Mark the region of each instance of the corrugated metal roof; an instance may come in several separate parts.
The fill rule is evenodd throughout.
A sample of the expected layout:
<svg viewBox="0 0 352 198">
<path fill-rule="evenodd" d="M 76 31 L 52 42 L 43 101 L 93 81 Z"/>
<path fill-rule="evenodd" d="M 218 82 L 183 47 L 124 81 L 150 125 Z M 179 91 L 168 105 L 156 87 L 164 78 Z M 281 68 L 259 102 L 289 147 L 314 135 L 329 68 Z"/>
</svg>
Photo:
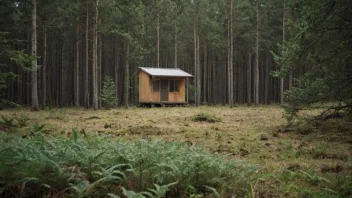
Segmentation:
<svg viewBox="0 0 352 198">
<path fill-rule="evenodd" d="M 166 77 L 192 77 L 194 76 L 178 68 L 156 68 L 142 67 L 138 67 L 142 70 L 151 76 Z"/>
</svg>

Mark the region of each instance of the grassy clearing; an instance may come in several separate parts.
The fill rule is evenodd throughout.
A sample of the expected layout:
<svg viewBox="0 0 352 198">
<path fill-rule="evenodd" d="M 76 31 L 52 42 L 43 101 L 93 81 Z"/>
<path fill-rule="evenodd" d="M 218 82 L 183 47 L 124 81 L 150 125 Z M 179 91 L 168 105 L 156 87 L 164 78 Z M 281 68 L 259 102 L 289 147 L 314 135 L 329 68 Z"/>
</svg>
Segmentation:
<svg viewBox="0 0 352 198">
<path fill-rule="evenodd" d="M 262 178 L 252 183 L 255 195 L 262 196 L 294 197 L 299 196 L 347 196 L 352 194 L 352 184 L 350 175 L 352 174 L 352 155 L 351 151 L 352 145 L 352 119 L 334 119 L 323 122 L 306 123 L 305 121 L 298 121 L 298 128 L 284 128 L 285 122 L 282 109 L 278 106 L 246 107 L 242 106 L 231 109 L 227 107 L 210 107 L 204 106 L 199 108 L 191 107 L 157 108 L 138 108 L 103 110 L 96 111 L 81 109 L 54 109 L 37 112 L 31 112 L 27 110 L 9 110 L 0 112 L 7 119 L 23 116 L 29 118 L 22 126 L 14 119 L 11 124 L 1 126 L 0 130 L 26 137 L 31 137 L 33 133 L 29 132 L 44 126 L 40 131 L 41 134 L 49 134 L 55 136 L 73 138 L 72 128 L 76 128 L 82 136 L 103 136 L 113 140 L 138 142 L 142 139 L 147 140 L 159 139 L 164 142 L 181 142 L 193 147 L 202 148 L 213 154 L 226 154 L 230 160 L 243 160 L 248 164 L 260 166 L 255 175 L 256 178 Z M 220 118 L 222 122 L 195 122 L 191 119 L 202 112 Z M 301 112 L 306 116 L 316 115 L 318 111 Z"/>
</svg>

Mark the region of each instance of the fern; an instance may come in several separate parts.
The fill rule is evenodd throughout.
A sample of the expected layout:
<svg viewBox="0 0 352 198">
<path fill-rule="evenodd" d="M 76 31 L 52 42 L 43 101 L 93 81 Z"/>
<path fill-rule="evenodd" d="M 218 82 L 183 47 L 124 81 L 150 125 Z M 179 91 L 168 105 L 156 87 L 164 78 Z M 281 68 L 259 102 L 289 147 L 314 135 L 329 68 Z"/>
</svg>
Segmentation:
<svg viewBox="0 0 352 198">
<path fill-rule="evenodd" d="M 9 117 L 11 118 L 4 117 L 6 116 L 1 115 L 2 120 L 1 124 L 6 126 L 10 126 L 10 127 L 15 125 L 13 123 L 14 119 L 14 118 Z"/>
</svg>

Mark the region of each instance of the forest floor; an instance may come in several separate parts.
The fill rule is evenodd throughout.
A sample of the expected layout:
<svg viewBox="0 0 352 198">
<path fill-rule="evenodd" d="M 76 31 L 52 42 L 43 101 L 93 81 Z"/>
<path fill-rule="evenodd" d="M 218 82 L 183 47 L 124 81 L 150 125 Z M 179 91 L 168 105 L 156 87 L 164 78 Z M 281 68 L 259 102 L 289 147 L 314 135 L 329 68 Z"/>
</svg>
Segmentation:
<svg viewBox="0 0 352 198">
<path fill-rule="evenodd" d="M 250 164 L 256 164 L 261 167 L 260 172 L 277 174 L 284 169 L 292 171 L 313 171 L 329 178 L 338 175 L 352 175 L 352 120 L 341 119 L 333 119 L 322 122 L 306 123 L 296 128 L 287 128 L 282 107 L 271 105 L 256 107 L 239 106 L 231 109 L 223 106 L 179 107 L 147 108 L 132 107 L 128 109 L 122 108 L 95 111 L 91 110 L 70 108 L 54 109 L 49 109 L 37 112 L 33 112 L 28 109 L 16 110 L 1 110 L 0 114 L 6 117 L 29 118 L 27 125 L 21 128 L 0 128 L 0 132 L 5 131 L 26 136 L 35 123 L 44 124 L 44 134 L 71 136 L 73 127 L 85 135 L 104 135 L 115 139 L 119 138 L 123 140 L 160 139 L 166 142 L 174 141 L 185 142 L 190 145 L 201 147 L 213 153 L 226 154 L 230 157 L 245 161 Z M 209 123 L 205 122 L 196 122 L 192 120 L 193 116 L 202 112 L 221 118 L 220 122 Z M 304 112 L 306 116 L 316 115 L 318 111 Z"/>
</svg>

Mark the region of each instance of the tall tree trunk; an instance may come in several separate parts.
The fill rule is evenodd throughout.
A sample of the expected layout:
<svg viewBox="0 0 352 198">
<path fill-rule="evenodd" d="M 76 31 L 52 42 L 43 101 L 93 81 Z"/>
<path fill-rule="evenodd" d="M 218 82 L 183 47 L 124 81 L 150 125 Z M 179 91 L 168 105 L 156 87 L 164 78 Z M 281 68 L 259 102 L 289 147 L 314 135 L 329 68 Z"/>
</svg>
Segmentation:
<svg viewBox="0 0 352 198">
<path fill-rule="evenodd" d="M 46 67 L 47 57 L 46 53 L 47 49 L 47 31 L 44 23 L 43 34 L 42 52 L 42 61 L 43 59 L 42 66 L 42 108 L 44 109 L 46 105 L 47 98 L 46 97 L 47 94 L 46 89 Z"/>
<path fill-rule="evenodd" d="M 227 101 L 229 105 L 230 103 L 230 91 L 231 93 L 230 86 L 230 82 L 231 84 L 230 79 L 230 47 L 231 49 L 230 42 L 230 20 L 228 20 L 227 23 L 227 39 L 228 43 L 227 48 L 227 66 L 226 70 L 227 76 L 226 75 L 227 79 L 226 78 L 227 82 Z"/>
<path fill-rule="evenodd" d="M 194 74 L 195 72 L 194 77 L 195 75 L 194 84 L 195 90 L 193 91 L 195 91 L 194 95 L 195 105 L 197 106 L 200 105 L 196 102 L 198 101 L 197 98 L 197 91 L 198 93 L 197 88 L 198 88 L 197 85 L 196 80 L 197 82 L 197 75 L 198 77 L 197 72 L 197 16 L 195 13 L 194 22 Z"/>
<path fill-rule="evenodd" d="M 89 86 L 88 81 L 89 75 L 88 77 L 89 71 L 89 34 L 89 16 L 88 1 L 90 0 L 86 0 L 86 32 L 85 49 L 85 64 L 84 81 L 84 100 L 85 106 L 88 110 L 89 106 Z"/>
<path fill-rule="evenodd" d="M 100 34 L 98 37 L 98 47 L 99 45 L 98 50 L 99 50 L 98 53 L 98 60 L 97 64 L 98 68 L 97 67 L 98 71 L 98 86 L 99 108 L 101 108 L 102 102 L 100 98 L 101 98 L 102 84 L 102 37 Z M 101 25 L 101 20 L 99 20 L 99 24 Z"/>
<path fill-rule="evenodd" d="M 266 53 L 265 64 L 265 92 L 264 96 L 265 95 L 264 99 L 265 104 L 268 104 L 269 102 L 268 95 L 269 97 L 269 77 L 270 79 L 269 70 L 269 53 L 270 52 Z"/>
<path fill-rule="evenodd" d="M 285 0 L 283 3 L 283 19 L 282 26 L 283 24 L 282 34 L 283 38 L 282 49 L 282 56 L 284 51 L 283 47 L 284 49 L 285 35 Z M 280 80 L 280 104 L 282 105 L 284 102 L 284 94 L 283 96 L 284 88 L 284 77 L 281 77 Z M 281 69 L 283 69 L 283 65 L 281 65 Z"/>
<path fill-rule="evenodd" d="M 201 98 L 201 76 L 200 59 L 200 44 L 199 37 L 197 34 L 197 90 L 198 88 L 197 95 L 197 106 L 201 105 L 200 104 Z"/>
<path fill-rule="evenodd" d="M 117 37 L 115 40 L 115 51 L 114 55 L 115 59 L 114 63 L 115 63 L 114 67 L 115 77 L 115 93 L 116 101 L 118 101 L 119 100 L 118 96 L 119 96 L 119 85 L 118 87 L 119 83 L 118 81 L 119 79 L 119 74 L 118 72 L 119 68 L 119 64 L 118 59 L 119 61 L 118 50 L 118 46 Z M 116 106 L 118 104 L 117 102 Z M 121 101 L 121 98 L 120 100 Z"/>
<path fill-rule="evenodd" d="M 157 68 L 161 67 L 160 66 L 160 18 L 161 10 L 158 6 L 157 11 L 157 61 L 156 59 L 157 64 Z"/>
<path fill-rule="evenodd" d="M 124 85 L 124 95 L 123 93 L 124 99 L 124 105 L 127 109 L 129 105 L 129 90 L 130 84 L 129 67 L 129 61 L 130 45 L 128 40 L 126 40 L 125 47 L 125 55 L 124 60 L 125 68 Z"/>
<path fill-rule="evenodd" d="M 203 103 L 206 104 L 208 99 L 207 98 L 207 78 L 208 80 L 207 71 L 207 46 L 205 38 L 204 41 L 204 45 L 203 47 L 204 51 L 204 55 L 203 60 L 204 58 L 203 69 Z"/>
<path fill-rule="evenodd" d="M 76 50 L 76 59 L 74 73 L 74 88 L 75 86 L 74 93 L 74 102 L 76 107 L 79 107 L 79 73 L 80 56 L 79 43 L 80 38 L 79 33 L 79 27 L 80 29 L 79 22 L 76 27 L 76 41 L 75 46 Z"/>
<path fill-rule="evenodd" d="M 256 56 L 255 73 L 255 82 L 254 80 L 255 86 L 255 105 L 256 107 L 259 103 L 259 3 L 258 1 L 260 0 L 256 0 L 256 35 Z"/>
<path fill-rule="evenodd" d="M 247 102 L 248 106 L 250 106 L 252 102 L 251 100 L 252 83 L 251 85 L 252 79 L 251 80 L 252 75 L 252 70 L 251 65 L 252 65 L 251 61 L 252 63 L 251 57 L 251 53 L 248 53 L 248 60 L 247 77 Z"/>
<path fill-rule="evenodd" d="M 229 66 L 229 83 L 229 91 L 230 89 L 229 96 L 229 102 L 230 108 L 232 108 L 234 103 L 234 96 L 233 92 L 234 90 L 233 86 L 234 82 L 233 75 L 233 27 L 232 29 L 233 23 L 233 0 L 230 0 L 230 21 L 229 25 L 230 39 L 230 43 L 229 48 L 230 46 Z"/>
<path fill-rule="evenodd" d="M 31 85 L 32 89 L 31 90 L 32 110 L 37 111 L 39 110 L 38 94 L 37 79 L 37 68 L 38 70 L 37 64 L 37 60 L 33 58 L 32 62 L 31 81 Z M 31 54 L 32 56 L 36 56 L 37 54 L 37 40 L 36 25 L 37 5 L 36 0 L 32 0 L 32 7 L 31 12 L 32 16 L 31 20 L 32 24 L 31 25 Z"/>
<path fill-rule="evenodd" d="M 178 61 L 178 51 L 177 36 L 177 27 L 178 11 L 178 5 L 176 8 L 176 15 L 174 21 L 174 68 L 177 68 L 178 66 L 177 59 Z"/>
<path fill-rule="evenodd" d="M 92 28 L 93 36 L 93 44 L 92 48 L 93 52 L 93 56 L 92 63 L 93 61 L 92 68 L 92 73 L 93 91 L 93 106 L 94 110 L 98 110 L 99 106 L 98 103 L 98 99 L 97 80 L 97 62 L 98 62 L 97 58 L 98 38 L 97 32 L 98 14 L 98 8 L 99 0 L 96 0 L 94 3 L 94 8 L 95 8 L 93 24 Z"/>
</svg>

